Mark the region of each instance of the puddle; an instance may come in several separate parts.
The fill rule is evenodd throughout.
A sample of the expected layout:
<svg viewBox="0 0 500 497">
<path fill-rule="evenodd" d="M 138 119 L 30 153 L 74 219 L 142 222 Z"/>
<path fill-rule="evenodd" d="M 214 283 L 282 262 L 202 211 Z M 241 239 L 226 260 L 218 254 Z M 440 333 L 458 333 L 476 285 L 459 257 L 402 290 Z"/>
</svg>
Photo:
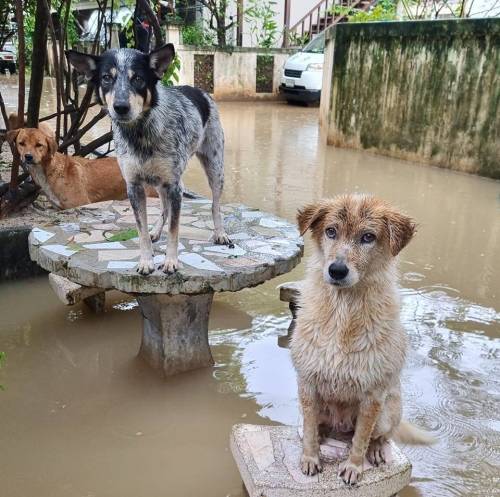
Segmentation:
<svg viewBox="0 0 500 497">
<path fill-rule="evenodd" d="M 95 317 L 83 306 L 67 309 L 56 300 L 45 278 L 0 285 L 0 350 L 7 352 L 7 364 L 0 372 L 0 381 L 7 389 L 0 392 L 0 476 L 2 496 L 99 497 L 211 497 L 244 497 L 241 481 L 228 449 L 229 428 L 236 422 L 295 424 L 298 420 L 296 386 L 285 338 L 289 321 L 287 305 L 278 301 L 277 283 L 303 277 L 303 263 L 291 273 L 258 287 L 233 294 L 216 295 L 210 326 L 215 367 L 160 381 L 136 356 L 140 341 L 140 315 L 135 301 L 113 292 L 103 316 Z M 307 202 L 346 191 L 372 192 L 398 204 L 417 219 L 420 231 L 401 257 L 403 320 L 410 336 L 411 350 L 403 377 L 405 417 L 434 432 L 439 442 L 431 448 L 403 448 L 413 462 L 413 481 L 399 496 L 492 497 L 498 494 L 498 468 L 500 464 L 500 257 L 500 183 L 475 177 L 359 152 L 318 146 L 317 110 L 273 104 L 220 103 L 226 135 L 226 175 L 225 202 L 242 202 L 293 221 L 297 208 Z M 208 195 L 206 180 L 196 163 L 184 177 L 188 187 Z"/>
</svg>

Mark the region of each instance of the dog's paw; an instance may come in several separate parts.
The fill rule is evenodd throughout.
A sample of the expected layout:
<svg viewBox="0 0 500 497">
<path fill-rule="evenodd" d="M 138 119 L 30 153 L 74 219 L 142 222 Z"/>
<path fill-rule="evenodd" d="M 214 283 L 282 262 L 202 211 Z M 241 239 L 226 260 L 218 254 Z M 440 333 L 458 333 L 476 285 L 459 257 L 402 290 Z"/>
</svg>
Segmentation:
<svg viewBox="0 0 500 497">
<path fill-rule="evenodd" d="M 343 480 L 345 484 L 353 486 L 357 484 L 360 481 L 362 473 L 362 467 L 355 464 L 348 458 L 347 460 L 341 463 L 339 467 L 339 471 L 338 473 L 339 477 Z"/>
<path fill-rule="evenodd" d="M 154 227 L 149 233 L 151 240 L 154 243 L 160 240 L 162 234 L 162 230 L 156 230 Z"/>
<path fill-rule="evenodd" d="M 151 274 L 154 270 L 154 263 L 152 258 L 149 258 L 145 259 L 140 259 L 139 263 L 137 267 L 137 271 L 138 273 L 143 275 L 147 275 Z"/>
<path fill-rule="evenodd" d="M 179 268 L 179 263 L 177 258 L 166 258 L 164 264 L 163 268 L 163 272 L 168 274 L 176 272 Z"/>
<path fill-rule="evenodd" d="M 224 230 L 219 230 L 221 231 L 215 231 L 212 238 L 215 244 L 226 245 L 230 248 L 234 248 L 234 244 L 230 239 Z"/>
<path fill-rule="evenodd" d="M 312 476 L 323 471 L 323 467 L 320 461 L 319 456 L 309 456 L 302 454 L 300 464 L 302 473 L 306 475 Z"/>
<path fill-rule="evenodd" d="M 386 462 L 386 455 L 385 450 L 384 439 L 371 440 L 366 456 L 368 461 L 374 466 L 378 466 Z"/>
</svg>

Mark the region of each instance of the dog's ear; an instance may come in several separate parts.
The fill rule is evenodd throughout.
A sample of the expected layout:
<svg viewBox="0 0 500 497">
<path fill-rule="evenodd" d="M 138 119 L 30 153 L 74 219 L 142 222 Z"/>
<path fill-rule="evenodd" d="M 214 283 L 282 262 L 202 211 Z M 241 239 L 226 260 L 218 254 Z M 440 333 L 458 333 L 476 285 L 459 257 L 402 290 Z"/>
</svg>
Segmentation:
<svg viewBox="0 0 500 497">
<path fill-rule="evenodd" d="M 10 113 L 8 117 L 9 129 L 14 130 L 14 129 L 18 129 L 20 127 L 18 121 L 18 114 L 14 112 Z M 26 121 L 24 118 L 23 123 L 21 126 L 22 127 L 26 125 Z"/>
<path fill-rule="evenodd" d="M 158 78 L 161 79 L 170 64 L 175 57 L 175 53 L 174 44 L 169 43 L 159 48 L 152 51 L 149 55 L 149 63 L 150 67 Z"/>
<path fill-rule="evenodd" d="M 307 205 L 298 211 L 297 216 L 297 220 L 301 236 L 303 236 L 308 229 L 312 229 L 327 213 L 327 208 L 322 202 Z"/>
<path fill-rule="evenodd" d="M 57 151 L 58 147 L 57 141 L 55 140 L 55 136 L 47 136 L 46 134 L 46 140 L 48 148 L 48 152 L 50 159 L 54 156 Z"/>
<path fill-rule="evenodd" d="M 43 133 L 46 137 L 51 138 L 55 140 L 55 133 L 53 129 L 45 122 L 40 122 L 38 125 L 38 130 Z"/>
<path fill-rule="evenodd" d="M 7 140 L 9 144 L 15 144 L 15 142 L 20 131 L 20 129 L 16 129 L 8 131 L 7 130 L 6 136 L 6 140 Z"/>
<path fill-rule="evenodd" d="M 67 50 L 65 53 L 68 60 L 71 65 L 79 72 L 85 75 L 88 80 L 92 79 L 96 72 L 98 65 L 100 57 L 94 55 L 83 53 L 77 51 L 71 50 Z"/>
<path fill-rule="evenodd" d="M 395 256 L 408 244 L 416 231 L 416 224 L 413 219 L 406 215 L 394 210 L 390 210 L 385 216 L 389 242 L 389 247 L 392 255 Z"/>
</svg>

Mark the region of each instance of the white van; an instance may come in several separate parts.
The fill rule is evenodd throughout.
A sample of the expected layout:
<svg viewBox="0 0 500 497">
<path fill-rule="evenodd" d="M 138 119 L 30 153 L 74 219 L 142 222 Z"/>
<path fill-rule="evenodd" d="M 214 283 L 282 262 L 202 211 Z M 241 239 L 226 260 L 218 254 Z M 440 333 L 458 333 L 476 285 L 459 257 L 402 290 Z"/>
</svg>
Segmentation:
<svg viewBox="0 0 500 497">
<path fill-rule="evenodd" d="M 317 103 L 320 99 L 322 83 L 325 40 L 325 35 L 323 31 L 299 52 L 288 58 L 284 64 L 280 87 L 280 91 L 288 102 L 296 102 Z"/>
</svg>

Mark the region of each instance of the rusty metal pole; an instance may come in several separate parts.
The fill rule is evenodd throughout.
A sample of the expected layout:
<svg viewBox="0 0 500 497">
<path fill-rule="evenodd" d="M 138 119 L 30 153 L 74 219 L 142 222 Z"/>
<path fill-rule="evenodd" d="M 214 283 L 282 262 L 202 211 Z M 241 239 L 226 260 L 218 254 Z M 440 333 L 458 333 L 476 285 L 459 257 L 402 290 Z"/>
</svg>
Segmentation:
<svg viewBox="0 0 500 497">
<path fill-rule="evenodd" d="M 24 25 L 23 0 L 16 0 L 16 17 L 18 37 L 18 118 L 17 127 L 24 127 L 25 92 L 25 46 Z M 11 170 L 11 175 L 9 189 L 11 193 L 15 195 L 18 187 L 18 180 L 20 161 L 19 155 L 14 150 L 13 157 L 13 162 Z"/>
<path fill-rule="evenodd" d="M 289 36 L 290 20 L 290 16 L 291 0 L 284 0 L 284 25 L 283 36 L 282 47 L 287 48 L 289 45 Z"/>
</svg>

